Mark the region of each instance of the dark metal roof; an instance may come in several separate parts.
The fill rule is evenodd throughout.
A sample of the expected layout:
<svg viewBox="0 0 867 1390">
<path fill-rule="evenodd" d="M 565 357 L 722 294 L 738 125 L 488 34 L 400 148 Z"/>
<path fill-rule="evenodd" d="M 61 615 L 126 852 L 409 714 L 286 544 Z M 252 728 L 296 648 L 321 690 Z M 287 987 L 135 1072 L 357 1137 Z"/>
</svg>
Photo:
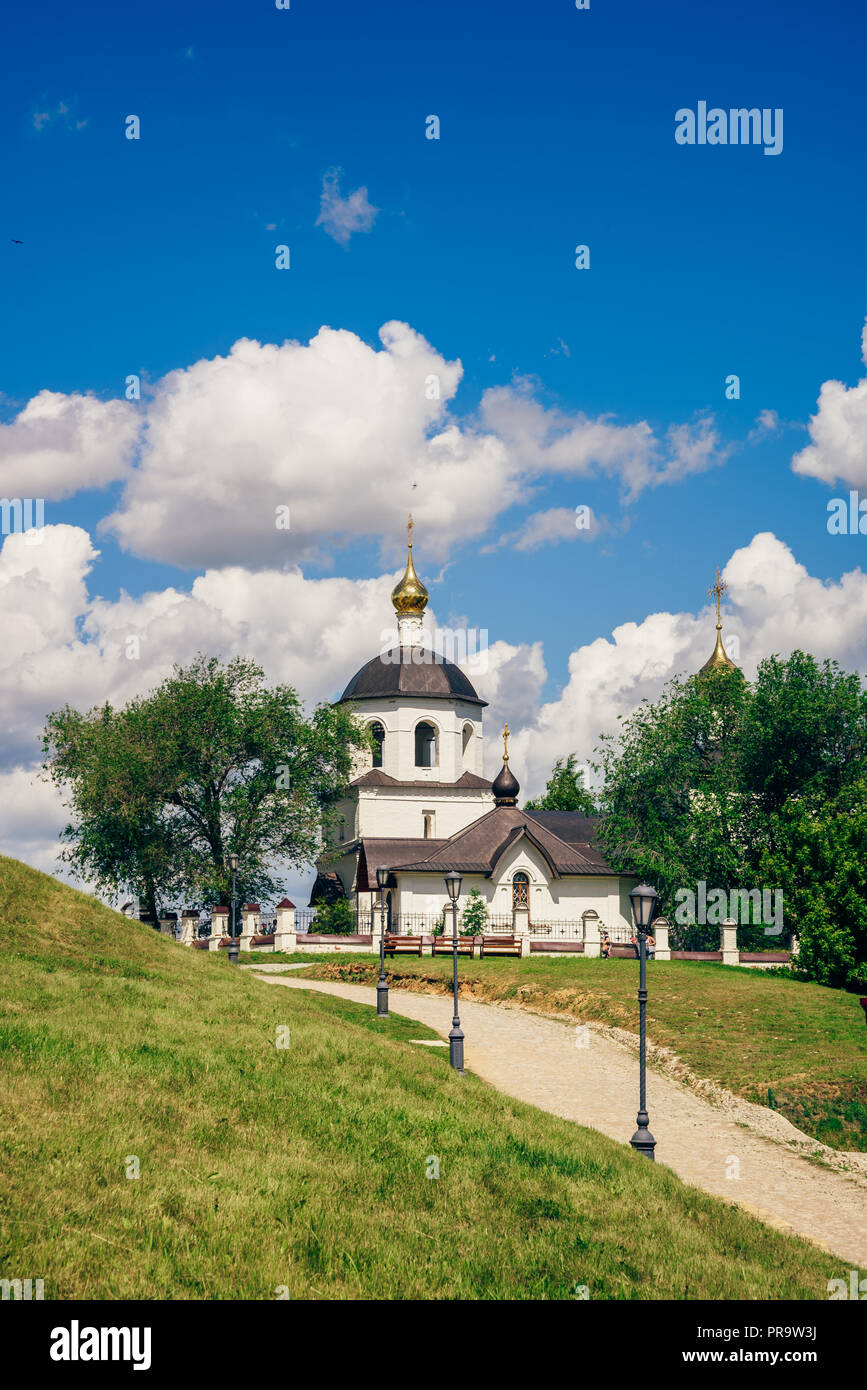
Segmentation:
<svg viewBox="0 0 867 1390">
<path fill-rule="evenodd" d="M 492 874 L 505 851 L 518 839 L 526 837 L 545 858 L 553 876 L 610 874 L 614 872 L 601 855 L 594 843 L 570 843 L 540 822 L 537 813 L 528 813 L 511 806 L 498 806 L 446 841 L 422 840 L 362 840 L 362 854 L 370 862 L 387 864 L 390 868 L 441 874 L 453 869 L 468 873 Z M 563 826 L 575 833 L 580 828 Z M 565 817 L 573 813 L 551 813 Z M 585 823 L 589 818 L 575 816 Z"/>
<path fill-rule="evenodd" d="M 402 781 L 378 769 L 372 769 L 353 780 L 350 785 L 360 787 L 375 786 L 418 789 L 420 788 L 436 790 L 463 789 L 472 789 L 491 790 L 491 783 L 478 775 L 468 772 L 463 773 L 455 782 L 449 783 L 429 781 Z"/>
<path fill-rule="evenodd" d="M 600 872 L 614 872 L 608 864 L 598 844 L 597 831 L 601 820 L 600 816 L 585 816 L 580 813 L 556 811 L 527 811 L 525 814 L 574 848 L 584 857 L 600 866 Z M 631 873 L 628 869 L 620 873 Z"/>
<path fill-rule="evenodd" d="M 427 851 L 432 851 L 446 844 L 445 840 L 416 838 L 378 838 L 364 837 L 359 843 L 359 856 L 357 876 L 357 891 L 377 891 L 376 871 L 377 865 L 384 865 L 392 869 L 401 867 L 404 861 L 415 858 Z"/>
<path fill-rule="evenodd" d="M 455 700 L 459 699 L 484 707 L 488 703 L 479 698 L 471 683 L 458 666 L 429 651 L 419 648 L 402 647 L 375 656 L 353 676 L 347 685 L 338 703 L 351 700 L 400 696 Z"/>
</svg>

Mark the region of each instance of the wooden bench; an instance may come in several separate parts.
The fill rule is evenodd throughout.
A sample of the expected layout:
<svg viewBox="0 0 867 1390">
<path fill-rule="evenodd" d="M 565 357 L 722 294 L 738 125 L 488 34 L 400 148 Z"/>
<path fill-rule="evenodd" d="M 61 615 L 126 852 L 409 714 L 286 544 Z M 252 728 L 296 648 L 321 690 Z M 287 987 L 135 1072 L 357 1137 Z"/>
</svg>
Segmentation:
<svg viewBox="0 0 867 1390">
<path fill-rule="evenodd" d="M 453 934 L 444 932 L 442 935 L 434 937 L 432 955 L 454 954 Z M 474 958 L 476 938 L 472 936 L 458 936 L 457 943 L 457 955 L 467 955 Z"/>
<path fill-rule="evenodd" d="M 384 954 L 390 956 L 397 954 L 413 954 L 421 957 L 422 953 L 423 940 L 422 936 L 407 936 L 393 935 L 386 933 L 384 943 Z"/>
<path fill-rule="evenodd" d="M 504 935 L 500 936 L 482 936 L 481 941 L 481 947 L 480 954 L 483 959 L 485 955 L 506 955 L 521 956 L 521 942 L 513 935 L 509 936 Z"/>
</svg>

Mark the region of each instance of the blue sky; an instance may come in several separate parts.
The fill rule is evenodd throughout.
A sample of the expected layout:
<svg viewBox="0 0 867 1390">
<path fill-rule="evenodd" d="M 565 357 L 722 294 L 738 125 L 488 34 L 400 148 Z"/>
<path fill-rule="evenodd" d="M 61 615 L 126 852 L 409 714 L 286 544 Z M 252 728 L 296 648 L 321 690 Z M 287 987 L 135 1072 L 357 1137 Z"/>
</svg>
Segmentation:
<svg viewBox="0 0 867 1390">
<path fill-rule="evenodd" d="M 361 582 L 401 563 L 400 512 L 414 508 L 418 561 L 441 622 L 458 616 L 512 645 L 543 643 L 546 673 L 537 697 L 553 700 L 566 682 L 569 653 L 649 614 L 700 614 L 716 567 L 769 531 L 821 585 L 863 566 L 864 537 L 827 534 L 826 502 L 857 483 L 867 440 L 845 477 L 827 449 L 809 477 L 791 470 L 823 383 L 837 378 L 851 388 L 866 374 L 860 347 L 866 309 L 863 79 L 867 15 L 855 3 L 757 0 L 717 7 L 596 0 L 583 12 L 568 0 L 536 5 L 442 0 L 435 6 L 295 0 L 285 12 L 268 3 L 134 6 L 44 4 L 8 14 L 0 118 L 4 135 L 0 421 L 9 425 L 40 391 L 122 401 L 128 374 L 141 376 L 145 411 L 167 373 L 226 355 L 237 340 L 307 343 L 327 324 L 381 353 L 380 326 L 399 320 L 464 372 L 445 414 L 468 435 L 484 433 L 483 393 L 501 390 L 544 414 L 554 434 L 578 419 L 649 428 L 661 449 L 671 428 L 713 430 L 712 466 L 630 494 L 621 468 L 536 466 L 510 505 L 478 510 L 461 525 L 461 481 L 452 477 L 452 522 L 396 458 L 383 525 L 336 523 L 312 551 L 290 534 L 281 567 Z M 101 552 L 86 581 L 92 600 L 189 590 L 206 565 L 195 545 L 159 549 L 131 519 L 124 545 L 99 523 L 123 505 L 125 475 L 95 487 L 76 482 L 74 448 L 65 482 L 47 502 L 47 521 L 84 529 Z M 784 149 L 676 144 L 675 111 L 698 105 L 783 109 Z M 597 538 L 516 549 L 514 539 L 534 514 L 582 505 L 606 520 Z M 375 213 L 343 242 L 318 220 L 324 183 L 335 169 L 341 199 L 357 194 Z M 256 542 L 213 554 L 210 563 L 256 568 L 265 562 Z M 27 468 L 1 475 L 4 492 L 28 495 Z M 179 500 L 181 527 L 195 528 L 196 492 Z M 256 461 L 238 456 L 237 471 L 255 489 Z M 291 247 L 291 269 L 275 269 L 276 245 Z M 575 269 L 576 244 L 590 246 L 590 270 Z M 439 115 L 440 140 L 425 140 L 425 117 Z M 140 117 L 141 139 L 124 138 L 128 115 Z M 740 377 L 740 399 L 725 399 L 728 375 Z"/>
</svg>

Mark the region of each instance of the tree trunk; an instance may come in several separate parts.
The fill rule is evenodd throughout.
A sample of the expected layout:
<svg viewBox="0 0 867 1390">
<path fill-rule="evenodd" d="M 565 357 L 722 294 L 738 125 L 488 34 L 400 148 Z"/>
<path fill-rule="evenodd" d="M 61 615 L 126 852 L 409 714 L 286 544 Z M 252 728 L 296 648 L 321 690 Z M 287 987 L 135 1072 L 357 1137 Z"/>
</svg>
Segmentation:
<svg viewBox="0 0 867 1390">
<path fill-rule="evenodd" d="M 146 910 L 150 917 L 155 930 L 160 931 L 160 924 L 157 906 L 156 893 L 156 889 L 153 880 L 148 878 L 145 883 L 145 888 L 144 897 Z"/>
</svg>

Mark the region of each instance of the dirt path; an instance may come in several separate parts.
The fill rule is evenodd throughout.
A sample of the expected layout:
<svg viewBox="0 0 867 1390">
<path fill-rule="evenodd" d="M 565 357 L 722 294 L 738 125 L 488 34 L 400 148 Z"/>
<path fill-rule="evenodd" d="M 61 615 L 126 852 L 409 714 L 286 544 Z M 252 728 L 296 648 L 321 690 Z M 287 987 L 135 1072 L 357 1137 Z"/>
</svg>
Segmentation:
<svg viewBox="0 0 867 1390">
<path fill-rule="evenodd" d="M 672 1168 L 682 1180 L 744 1207 L 776 1227 L 791 1230 L 826 1247 L 851 1265 L 867 1273 L 867 1178 L 829 1170 L 753 1131 L 671 1078 L 648 1069 L 647 1084 L 650 1127 L 657 1140 L 656 1159 Z M 596 1129 L 621 1142 L 628 1142 L 635 1127 L 638 1090 L 638 1061 L 631 1051 L 597 1032 L 496 1005 L 462 1000 L 460 1005 L 467 1068 L 503 1092 L 559 1116 Z M 451 999 L 390 989 L 390 1012 L 421 1021 L 445 1038 L 451 1025 Z M 375 1006 L 374 988 L 263 973 L 258 978 L 289 988 L 313 990 Z"/>
</svg>

